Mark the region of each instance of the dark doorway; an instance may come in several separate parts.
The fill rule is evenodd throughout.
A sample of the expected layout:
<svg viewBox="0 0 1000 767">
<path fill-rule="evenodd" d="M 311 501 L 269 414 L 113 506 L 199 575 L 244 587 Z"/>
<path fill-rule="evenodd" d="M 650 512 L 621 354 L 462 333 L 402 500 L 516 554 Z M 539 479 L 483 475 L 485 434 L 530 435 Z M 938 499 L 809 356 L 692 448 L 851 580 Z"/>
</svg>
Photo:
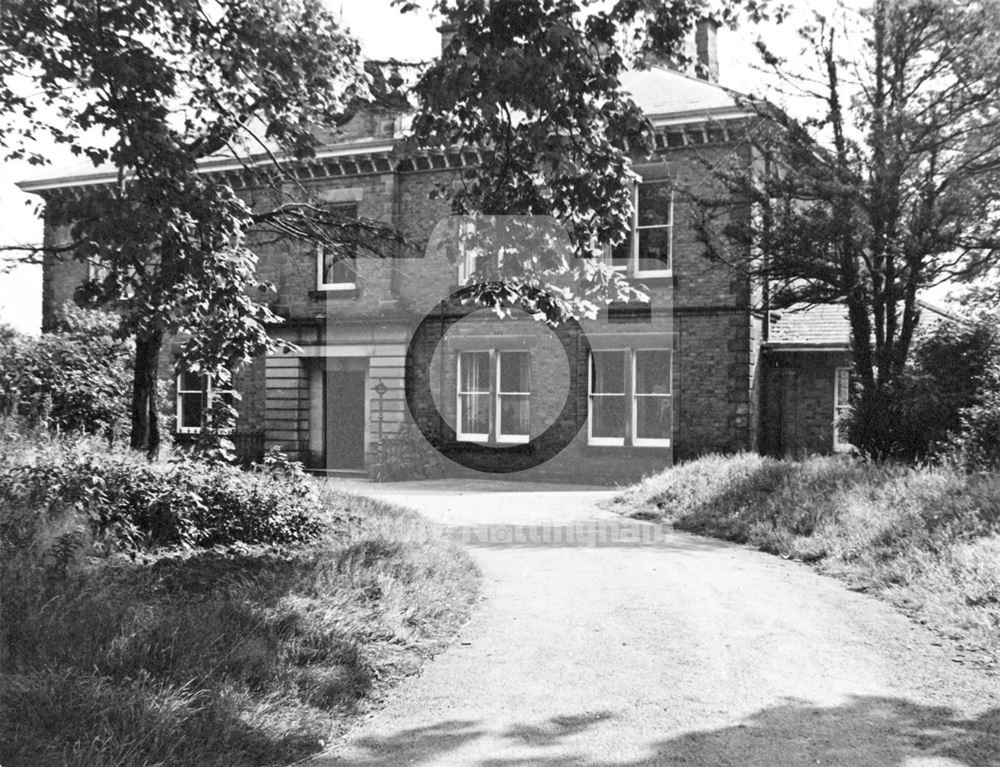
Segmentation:
<svg viewBox="0 0 1000 767">
<path fill-rule="evenodd" d="M 366 370 L 346 370 L 326 369 L 326 468 L 333 470 L 364 470 L 365 460 L 365 420 Z"/>
</svg>

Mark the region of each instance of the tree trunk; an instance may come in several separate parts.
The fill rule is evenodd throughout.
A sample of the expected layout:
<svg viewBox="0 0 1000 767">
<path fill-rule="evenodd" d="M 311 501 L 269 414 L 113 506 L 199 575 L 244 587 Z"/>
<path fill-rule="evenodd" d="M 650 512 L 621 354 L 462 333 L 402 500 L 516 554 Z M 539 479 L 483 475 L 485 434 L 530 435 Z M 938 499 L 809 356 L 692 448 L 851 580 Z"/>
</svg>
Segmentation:
<svg viewBox="0 0 1000 767">
<path fill-rule="evenodd" d="M 143 450 L 151 460 L 157 456 L 160 440 L 157 404 L 157 376 L 159 357 L 163 336 L 161 331 L 153 331 L 145 336 L 136 338 L 131 421 L 131 447 L 136 450 Z"/>
</svg>

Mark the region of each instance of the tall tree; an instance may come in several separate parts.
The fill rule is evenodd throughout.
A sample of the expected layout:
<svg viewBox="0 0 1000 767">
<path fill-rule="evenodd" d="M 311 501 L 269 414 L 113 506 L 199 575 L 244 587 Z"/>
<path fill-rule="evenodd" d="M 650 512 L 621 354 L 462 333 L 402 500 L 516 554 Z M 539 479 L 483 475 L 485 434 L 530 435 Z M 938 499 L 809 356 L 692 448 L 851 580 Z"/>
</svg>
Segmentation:
<svg viewBox="0 0 1000 767">
<path fill-rule="evenodd" d="M 276 345 L 264 326 L 278 319 L 253 297 L 255 256 L 246 246 L 247 231 L 262 224 L 299 231 L 309 204 L 284 198 L 264 211 L 253 211 L 225 179 L 199 172 L 199 161 L 225 153 L 241 158 L 261 153 L 273 159 L 307 157 L 317 144 L 315 125 L 332 125 L 347 102 L 364 90 L 358 47 L 321 0 L 219 0 L 211 4 L 179 0 L 17 0 L 0 5 L 0 143 L 7 157 L 44 162 L 30 142 L 43 134 L 116 174 L 117 181 L 85 194 L 59 193 L 47 198 L 47 223 L 72 227 L 70 241 L 48 250 L 98 266 L 101 277 L 86 284 L 85 296 L 121 314 L 121 331 L 136 338 L 131 444 L 154 453 L 159 442 L 155 379 L 164 336 L 182 334 L 189 368 L 225 381 L 234 365 Z M 319 236 L 330 222 L 319 215 L 309 218 L 308 234 Z M 267 169 L 257 177 L 267 184 Z"/>
<path fill-rule="evenodd" d="M 726 167 L 716 171 L 729 198 L 699 198 L 699 230 L 711 257 L 727 261 L 763 280 L 770 306 L 780 307 L 798 303 L 844 303 L 850 323 L 854 366 L 858 381 L 850 437 L 860 449 L 875 455 L 892 454 L 891 429 L 884 419 L 907 361 L 919 316 L 918 291 L 945 281 L 970 277 L 997 263 L 1000 254 L 998 188 L 1000 169 L 1000 4 L 993 0 L 966 4 L 957 0 L 877 0 L 859 11 L 842 6 L 830 16 L 817 13 L 800 31 L 804 55 L 795 59 L 781 58 L 759 43 L 764 60 L 799 97 L 806 96 L 819 106 L 811 117 L 797 122 L 763 102 L 756 104 L 763 118 L 753 140 L 759 161 L 749 168 Z M 753 202 L 755 216 L 732 217 L 734 200 Z"/>
</svg>

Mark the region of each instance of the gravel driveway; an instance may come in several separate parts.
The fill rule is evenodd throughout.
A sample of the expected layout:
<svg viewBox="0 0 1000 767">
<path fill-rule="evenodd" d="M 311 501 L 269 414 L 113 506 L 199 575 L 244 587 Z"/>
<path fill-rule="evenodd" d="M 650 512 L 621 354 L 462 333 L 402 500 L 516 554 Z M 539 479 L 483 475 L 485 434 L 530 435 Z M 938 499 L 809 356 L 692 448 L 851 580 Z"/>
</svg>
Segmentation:
<svg viewBox="0 0 1000 767">
<path fill-rule="evenodd" d="M 658 765 L 761 767 L 836 765 L 844 767 L 1000 767 L 1000 678 L 960 665 L 934 635 L 873 598 L 852 592 L 804 566 L 733 545 L 619 518 L 596 506 L 610 491 L 519 483 L 433 481 L 390 485 L 345 484 L 346 488 L 412 507 L 467 543 L 484 573 L 484 601 L 452 647 L 427 665 L 422 675 L 406 683 L 389 703 L 311 765 L 583 766 Z"/>
</svg>

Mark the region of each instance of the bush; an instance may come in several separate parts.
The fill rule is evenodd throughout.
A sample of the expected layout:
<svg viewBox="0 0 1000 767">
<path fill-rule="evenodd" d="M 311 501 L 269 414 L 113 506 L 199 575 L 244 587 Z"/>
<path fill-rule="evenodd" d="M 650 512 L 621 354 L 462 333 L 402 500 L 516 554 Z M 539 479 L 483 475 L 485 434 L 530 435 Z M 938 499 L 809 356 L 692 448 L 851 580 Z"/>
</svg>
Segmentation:
<svg viewBox="0 0 1000 767">
<path fill-rule="evenodd" d="M 0 535 L 17 546 L 35 536 L 39 519 L 48 524 L 75 516 L 86 521 L 86 533 L 107 550 L 139 551 L 168 546 L 205 548 L 236 543 L 281 545 L 305 541 L 317 535 L 320 506 L 315 489 L 298 466 L 273 459 L 248 471 L 222 463 L 210 463 L 179 454 L 152 464 L 123 449 L 113 450 L 85 439 L 27 439 L 9 436 L 0 446 L 0 508 L 7 509 L 0 519 Z"/>
<path fill-rule="evenodd" d="M 960 416 L 961 422 L 955 438 L 955 450 L 966 467 L 971 469 L 986 468 L 996 469 L 1000 464 L 1000 360 L 990 366 L 980 380 L 980 386 L 975 402 L 962 410 Z"/>
<path fill-rule="evenodd" d="M 56 330 L 38 337 L 25 336 L 7 328 L 0 328 L 0 414 L 14 415 L 66 432 L 81 431 L 116 438 L 128 430 L 129 405 L 132 377 L 132 351 L 128 341 L 115 337 L 119 318 L 105 312 L 82 309 L 68 303 L 60 309 Z"/>
<path fill-rule="evenodd" d="M 320 490 L 296 465 L 273 453 L 252 473 L 181 456 L 152 465 L 123 451 L 109 451 L 100 438 L 60 436 L 0 421 L 0 762 L 11 767 L 139 767 L 168 764 L 183 767 L 241 767 L 286 764 L 320 749 L 383 696 L 388 687 L 442 649 L 467 617 L 477 596 L 478 575 L 467 555 L 413 514 L 371 500 Z M 146 548 L 170 544 L 129 557 L 114 553 L 115 548 Z"/>
<path fill-rule="evenodd" d="M 0 762 L 11 767 L 136 767 L 165 764 L 194 767 L 233 767 L 286 764 L 319 750 L 382 697 L 390 685 L 419 669 L 424 659 L 440 651 L 469 614 L 478 586 L 477 570 L 457 546 L 429 533 L 414 537 L 420 521 L 409 514 L 362 499 L 334 495 L 324 499 L 333 512 L 324 516 L 325 534 L 312 543 L 276 551 L 260 547 L 160 552 L 130 560 L 84 549 L 80 561 L 64 574 L 24 554 L 19 561 L 0 560 L 0 721 L 4 722 Z M 46 550 L 40 539 L 33 549 Z"/>
<path fill-rule="evenodd" d="M 965 410 L 980 403 L 985 393 L 983 386 L 988 371 L 1000 360 L 1000 353 L 995 318 L 982 318 L 969 322 L 937 322 L 921 330 L 914 342 L 912 359 L 904 374 L 885 389 L 873 394 L 864 411 L 858 410 L 849 423 L 854 444 L 865 445 L 871 455 L 914 461 L 946 455 L 951 452 L 962 424 Z"/>
</svg>

